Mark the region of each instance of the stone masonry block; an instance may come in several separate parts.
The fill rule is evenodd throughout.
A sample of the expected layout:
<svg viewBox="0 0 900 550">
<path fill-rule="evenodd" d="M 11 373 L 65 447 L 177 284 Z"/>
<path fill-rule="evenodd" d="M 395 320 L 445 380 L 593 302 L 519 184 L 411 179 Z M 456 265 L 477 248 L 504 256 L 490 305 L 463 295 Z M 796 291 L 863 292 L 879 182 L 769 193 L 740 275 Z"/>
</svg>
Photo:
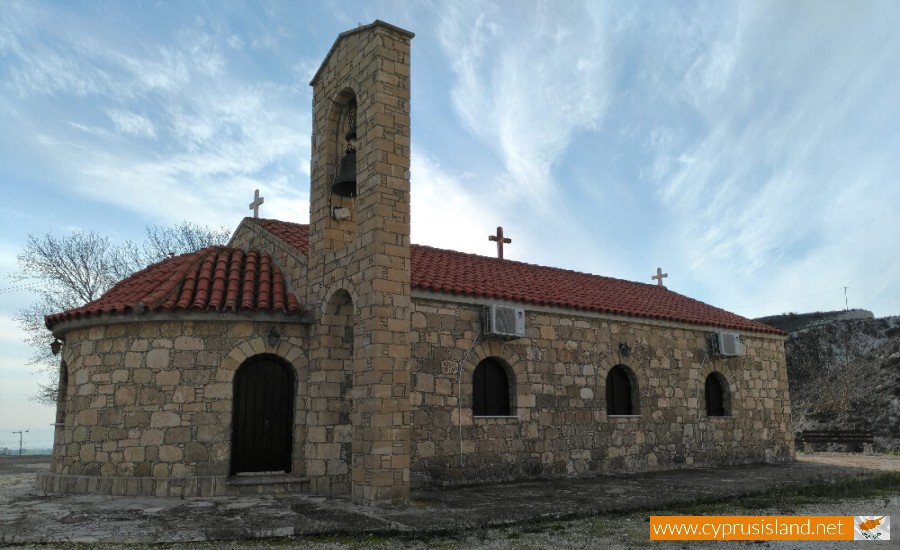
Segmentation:
<svg viewBox="0 0 900 550">
<path fill-rule="evenodd" d="M 148 352 L 146 358 L 146 364 L 149 369 L 160 371 L 167 368 L 169 364 L 169 349 L 153 349 Z"/>
<path fill-rule="evenodd" d="M 194 350 L 196 351 L 205 349 L 205 341 L 203 338 L 184 336 L 179 336 L 174 339 L 173 346 L 175 350 Z"/>
<path fill-rule="evenodd" d="M 172 412 L 158 411 L 151 414 L 150 425 L 153 428 L 161 428 L 177 426 L 181 425 L 181 418 L 179 414 Z"/>
</svg>

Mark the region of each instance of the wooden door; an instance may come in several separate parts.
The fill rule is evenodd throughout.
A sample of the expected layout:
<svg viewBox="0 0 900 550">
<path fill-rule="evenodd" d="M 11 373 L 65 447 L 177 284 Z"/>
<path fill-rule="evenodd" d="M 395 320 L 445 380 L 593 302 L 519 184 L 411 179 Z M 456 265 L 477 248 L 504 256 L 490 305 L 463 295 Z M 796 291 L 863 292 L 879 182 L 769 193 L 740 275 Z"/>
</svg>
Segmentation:
<svg viewBox="0 0 900 550">
<path fill-rule="evenodd" d="M 247 360 L 237 371 L 234 378 L 231 474 L 255 472 L 291 472 L 291 461 L 295 383 L 294 376 L 290 367 L 273 356 L 259 356 Z"/>
</svg>

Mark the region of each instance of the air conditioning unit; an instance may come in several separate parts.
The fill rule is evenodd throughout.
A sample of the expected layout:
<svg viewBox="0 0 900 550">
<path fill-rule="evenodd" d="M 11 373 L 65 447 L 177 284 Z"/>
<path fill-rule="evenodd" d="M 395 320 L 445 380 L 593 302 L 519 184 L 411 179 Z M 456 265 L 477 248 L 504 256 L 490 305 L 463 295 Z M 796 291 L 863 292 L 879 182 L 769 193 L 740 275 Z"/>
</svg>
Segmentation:
<svg viewBox="0 0 900 550">
<path fill-rule="evenodd" d="M 739 334 L 726 332 L 719 332 L 710 334 L 710 343 L 713 355 L 730 357 L 742 355 L 742 349 Z"/>
<path fill-rule="evenodd" d="M 488 335 L 517 338 L 516 337 L 525 337 L 525 320 L 524 309 L 515 307 L 499 305 L 492 305 L 484 308 L 483 319 L 484 334 Z"/>
</svg>

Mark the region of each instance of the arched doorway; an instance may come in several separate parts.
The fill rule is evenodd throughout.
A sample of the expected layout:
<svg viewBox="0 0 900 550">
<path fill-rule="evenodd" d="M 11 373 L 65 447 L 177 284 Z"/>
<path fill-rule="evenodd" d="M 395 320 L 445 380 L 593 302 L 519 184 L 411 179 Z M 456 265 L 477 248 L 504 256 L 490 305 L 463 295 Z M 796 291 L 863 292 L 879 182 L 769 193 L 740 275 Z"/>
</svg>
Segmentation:
<svg viewBox="0 0 900 550">
<path fill-rule="evenodd" d="M 291 368 L 277 357 L 269 355 L 261 355 L 250 358 L 239 367 L 235 375 L 233 387 L 233 408 L 231 474 L 258 472 L 290 472 L 293 440 L 295 377 Z"/>
</svg>

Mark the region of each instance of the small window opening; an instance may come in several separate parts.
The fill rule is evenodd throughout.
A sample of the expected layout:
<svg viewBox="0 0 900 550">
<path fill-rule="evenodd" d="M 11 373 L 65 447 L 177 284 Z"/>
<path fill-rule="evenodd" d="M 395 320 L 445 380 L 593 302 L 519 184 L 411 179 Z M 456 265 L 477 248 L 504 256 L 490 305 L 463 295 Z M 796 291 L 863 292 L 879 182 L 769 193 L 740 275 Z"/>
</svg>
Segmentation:
<svg viewBox="0 0 900 550">
<path fill-rule="evenodd" d="M 706 411 L 708 416 L 729 416 L 730 412 L 728 409 L 728 401 L 727 382 L 721 374 L 717 372 L 713 372 L 707 376 L 705 384 Z"/>
<path fill-rule="evenodd" d="M 632 382 L 632 378 L 624 366 L 618 365 L 610 369 L 606 381 L 606 389 L 607 415 L 633 415 L 637 414 L 637 409 L 634 397 L 635 386 Z"/>
<path fill-rule="evenodd" d="M 478 364 L 473 374 L 473 416 L 507 416 L 511 415 L 509 392 L 509 379 L 505 368 L 498 361 L 488 358 Z"/>
</svg>

